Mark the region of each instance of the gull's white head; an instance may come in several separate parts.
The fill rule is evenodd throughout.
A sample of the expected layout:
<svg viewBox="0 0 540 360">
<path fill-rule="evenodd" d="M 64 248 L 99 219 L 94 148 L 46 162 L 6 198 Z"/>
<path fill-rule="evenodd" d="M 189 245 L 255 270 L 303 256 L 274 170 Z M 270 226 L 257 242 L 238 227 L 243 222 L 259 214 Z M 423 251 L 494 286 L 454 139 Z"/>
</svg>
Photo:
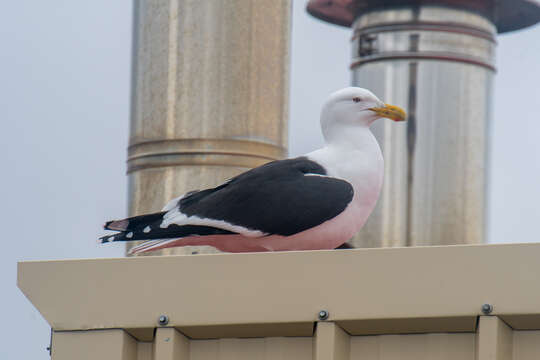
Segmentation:
<svg viewBox="0 0 540 360">
<path fill-rule="evenodd" d="M 366 89 L 355 87 L 347 87 L 331 94 L 322 109 L 321 116 L 321 125 L 324 137 L 328 140 L 336 132 L 343 133 L 355 128 L 364 127 L 369 127 L 376 120 L 380 118 L 388 118 L 397 121 L 404 121 L 406 115 L 403 109 L 392 105 L 386 104 L 377 98 L 373 93 Z"/>
</svg>

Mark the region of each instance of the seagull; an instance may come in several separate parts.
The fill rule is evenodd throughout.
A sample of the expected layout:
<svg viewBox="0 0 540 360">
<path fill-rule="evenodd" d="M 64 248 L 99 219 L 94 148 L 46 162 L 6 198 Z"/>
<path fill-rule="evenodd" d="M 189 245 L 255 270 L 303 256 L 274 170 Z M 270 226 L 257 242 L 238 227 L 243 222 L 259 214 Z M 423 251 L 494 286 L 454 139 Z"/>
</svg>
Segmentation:
<svg viewBox="0 0 540 360">
<path fill-rule="evenodd" d="M 383 181 L 384 163 L 380 148 L 369 127 L 377 119 L 386 118 L 396 121 L 404 121 L 406 116 L 403 109 L 383 102 L 368 90 L 356 87 L 347 87 L 331 94 L 322 108 L 320 120 L 325 146 L 303 156 L 270 162 L 241 174 L 214 188 L 191 191 L 172 200 L 159 212 L 106 222 L 104 228 L 118 233 L 101 237 L 100 243 L 146 240 L 129 251 L 131 255 L 172 247 L 194 245 L 208 245 L 225 252 L 249 252 L 334 249 L 342 245 L 358 232 L 366 221 L 376 204 Z"/>
</svg>

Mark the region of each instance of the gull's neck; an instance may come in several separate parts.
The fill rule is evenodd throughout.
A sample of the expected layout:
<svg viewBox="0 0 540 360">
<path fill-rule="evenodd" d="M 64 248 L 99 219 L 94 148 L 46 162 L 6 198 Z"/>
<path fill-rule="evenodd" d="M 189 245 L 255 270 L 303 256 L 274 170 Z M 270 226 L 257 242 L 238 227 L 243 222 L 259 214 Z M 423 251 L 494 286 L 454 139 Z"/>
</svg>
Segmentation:
<svg viewBox="0 0 540 360">
<path fill-rule="evenodd" d="M 363 151 L 371 152 L 375 149 L 380 151 L 378 144 L 374 136 L 368 126 L 353 126 L 339 125 L 341 126 L 330 129 L 324 129 L 326 130 L 323 134 L 326 143 L 326 147 L 340 152 Z"/>
<path fill-rule="evenodd" d="M 368 126 L 356 126 L 345 129 L 340 129 L 346 131 L 336 131 L 331 133 L 325 132 L 325 136 L 326 145 L 322 148 L 311 153 L 307 154 L 307 156 L 319 162 L 329 170 L 335 169 L 339 173 L 343 172 L 337 169 L 347 169 L 347 174 L 342 174 L 343 176 L 348 175 L 352 176 L 359 171 L 361 172 L 367 169 L 374 169 L 377 171 L 382 171 L 383 161 L 382 154 L 378 143 Z"/>
</svg>

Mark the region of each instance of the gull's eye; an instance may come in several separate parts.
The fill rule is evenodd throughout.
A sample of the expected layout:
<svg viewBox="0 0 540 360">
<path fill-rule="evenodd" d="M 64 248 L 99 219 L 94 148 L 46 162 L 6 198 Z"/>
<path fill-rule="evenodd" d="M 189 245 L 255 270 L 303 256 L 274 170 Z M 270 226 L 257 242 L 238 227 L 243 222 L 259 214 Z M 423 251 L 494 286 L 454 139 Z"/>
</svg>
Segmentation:
<svg viewBox="0 0 540 360">
<path fill-rule="evenodd" d="M 354 97 L 353 100 L 355 102 L 360 102 L 361 100 L 361 98 L 359 97 Z"/>
</svg>

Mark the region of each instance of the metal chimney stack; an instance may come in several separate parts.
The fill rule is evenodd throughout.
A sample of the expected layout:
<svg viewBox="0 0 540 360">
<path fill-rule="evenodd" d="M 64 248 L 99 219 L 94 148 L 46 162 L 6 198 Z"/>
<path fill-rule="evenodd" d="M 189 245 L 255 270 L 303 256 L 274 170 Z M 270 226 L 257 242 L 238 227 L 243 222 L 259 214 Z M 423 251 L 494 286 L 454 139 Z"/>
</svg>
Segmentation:
<svg viewBox="0 0 540 360">
<path fill-rule="evenodd" d="M 290 0 L 262 2 L 254 0 L 223 0 L 201 1 L 179 0 L 135 0 L 131 126 L 128 153 L 128 207 L 130 216 L 159 211 L 170 199 L 191 190 L 212 187 L 248 169 L 286 156 L 287 133 L 290 20 L 291 7 Z M 156 253 L 163 255 L 213 251 L 211 248 L 171 248 Z"/>
<path fill-rule="evenodd" d="M 310 0 L 306 9 L 314 16 L 336 24 L 353 27 L 352 46 L 352 83 L 357 86 L 368 88 L 385 101 L 404 107 L 409 115 L 407 123 L 378 122 L 372 128 L 382 148 L 385 158 L 385 183 L 376 209 L 359 235 L 353 242 L 356 247 L 367 247 L 466 244 L 481 243 L 485 241 L 488 152 L 491 115 L 492 84 L 495 72 L 495 56 L 496 34 L 522 28 L 540 21 L 540 3 L 529 0 L 485 0 L 475 1 L 453 0 Z"/>
</svg>

